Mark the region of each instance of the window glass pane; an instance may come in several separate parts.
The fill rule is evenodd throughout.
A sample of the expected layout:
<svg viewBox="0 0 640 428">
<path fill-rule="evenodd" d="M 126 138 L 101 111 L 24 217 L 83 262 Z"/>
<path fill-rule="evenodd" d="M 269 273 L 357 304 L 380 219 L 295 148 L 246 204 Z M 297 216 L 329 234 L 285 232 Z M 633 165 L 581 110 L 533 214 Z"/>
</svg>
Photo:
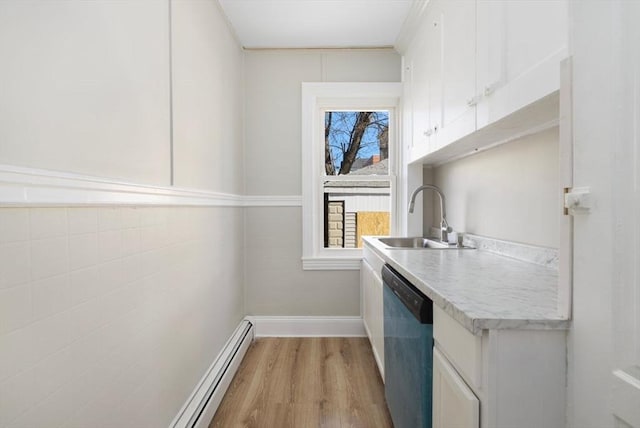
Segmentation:
<svg viewBox="0 0 640 428">
<path fill-rule="evenodd" d="M 324 248 L 362 248 L 362 237 L 367 235 L 388 236 L 390 232 L 390 210 L 391 206 L 390 193 L 390 181 L 324 181 Z"/>
<path fill-rule="evenodd" d="M 328 111 L 325 114 L 325 175 L 388 175 L 389 131 L 389 111 Z"/>
</svg>

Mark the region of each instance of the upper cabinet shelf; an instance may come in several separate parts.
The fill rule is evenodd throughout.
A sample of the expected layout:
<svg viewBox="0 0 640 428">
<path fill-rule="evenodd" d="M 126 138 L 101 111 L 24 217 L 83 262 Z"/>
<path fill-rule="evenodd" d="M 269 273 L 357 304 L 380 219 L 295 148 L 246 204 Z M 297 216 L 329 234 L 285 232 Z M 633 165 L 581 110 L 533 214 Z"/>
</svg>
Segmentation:
<svg viewBox="0 0 640 428">
<path fill-rule="evenodd" d="M 404 54 L 405 131 L 408 135 L 409 162 L 429 164 L 440 163 L 558 124 L 558 92 L 560 85 L 560 61 L 568 56 L 568 6 L 566 0 L 501 2 L 482 0 L 455 1 L 431 0 L 425 9 L 420 23 Z"/>
</svg>

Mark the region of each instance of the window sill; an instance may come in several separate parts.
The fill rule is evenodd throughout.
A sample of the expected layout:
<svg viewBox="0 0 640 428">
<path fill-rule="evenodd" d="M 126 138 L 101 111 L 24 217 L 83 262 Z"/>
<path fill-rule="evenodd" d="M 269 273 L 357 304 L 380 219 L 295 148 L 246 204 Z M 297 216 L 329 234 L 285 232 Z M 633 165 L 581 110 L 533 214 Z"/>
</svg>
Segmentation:
<svg viewBox="0 0 640 428">
<path fill-rule="evenodd" d="M 360 270 L 361 255 L 356 257 L 342 257 L 338 258 L 334 257 L 303 257 L 302 260 L 303 270 Z"/>
</svg>

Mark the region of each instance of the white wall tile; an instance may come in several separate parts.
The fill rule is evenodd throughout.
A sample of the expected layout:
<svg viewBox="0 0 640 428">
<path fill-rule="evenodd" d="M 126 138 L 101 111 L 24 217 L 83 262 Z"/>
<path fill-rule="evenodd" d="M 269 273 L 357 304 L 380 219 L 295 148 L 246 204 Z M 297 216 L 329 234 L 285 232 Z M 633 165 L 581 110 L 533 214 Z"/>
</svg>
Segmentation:
<svg viewBox="0 0 640 428">
<path fill-rule="evenodd" d="M 93 299 L 75 307 L 69 311 L 70 323 L 72 327 L 71 340 L 77 340 L 95 332 L 104 324 L 105 320 L 104 307 L 99 299 Z"/>
<path fill-rule="evenodd" d="M 130 299 L 130 293 L 128 285 L 119 288 L 105 295 L 100 298 L 101 310 L 104 314 L 104 318 L 107 323 L 118 319 L 122 315 L 133 309 L 131 300 Z"/>
<path fill-rule="evenodd" d="M 98 221 L 99 231 L 118 230 L 122 228 L 122 216 L 121 209 L 117 207 L 104 207 L 98 209 Z"/>
<path fill-rule="evenodd" d="M 147 226 L 149 227 L 144 227 L 140 229 L 140 234 L 141 238 L 140 243 L 141 247 L 141 251 L 150 251 L 158 246 L 159 239 L 156 226 Z"/>
<path fill-rule="evenodd" d="M 68 270 L 68 241 L 66 237 L 40 240 L 31 242 L 31 265 L 32 279 L 36 280 L 64 273 Z"/>
<path fill-rule="evenodd" d="M 64 274 L 36 281 L 31 284 L 32 290 L 33 319 L 38 320 L 66 310 L 71 306 L 69 279 L 69 274 Z"/>
<path fill-rule="evenodd" d="M 18 373 L 33 365 L 34 361 L 33 352 L 33 337 L 30 330 L 26 328 L 21 328 L 8 334 L 0 335 L 0 381 Z"/>
<path fill-rule="evenodd" d="M 122 260 L 118 259 L 110 262 L 71 272 L 70 275 L 70 295 L 71 305 L 74 306 L 102 296 L 125 284 L 123 273 L 123 265 Z"/>
<path fill-rule="evenodd" d="M 9 428 L 58 427 L 63 426 L 69 418 L 71 410 L 77 405 L 76 398 L 71 384 L 66 384 L 56 390 L 19 417 L 17 420 L 10 424 Z M 37 384 L 37 378 L 35 383 Z"/>
<path fill-rule="evenodd" d="M 30 244 L 27 240 L 23 242 L 19 242 L 4 244 L 0 244 L 0 289 L 15 286 L 29 281 L 30 277 L 31 263 Z"/>
<path fill-rule="evenodd" d="M 9 425 L 9 423 L 16 419 L 33 404 L 32 399 L 34 384 L 34 374 L 32 370 L 27 370 L 1 382 L 0 383 L 0 426 Z"/>
<path fill-rule="evenodd" d="M 141 263 L 141 255 L 138 254 L 122 258 L 122 264 L 123 282 L 128 283 L 134 281 L 141 278 L 143 274 Z"/>
<path fill-rule="evenodd" d="M 70 234 L 82 234 L 96 232 L 98 231 L 98 212 L 97 208 L 68 208 L 67 213 L 68 217 L 69 231 Z"/>
<path fill-rule="evenodd" d="M 138 228 L 122 229 L 123 249 L 122 254 L 124 257 L 139 253 L 141 250 L 141 230 Z"/>
<path fill-rule="evenodd" d="M 31 297 L 30 284 L 24 284 L 22 285 L 0 290 L 0 334 L 2 334 L 17 329 L 26 325 L 32 320 Z"/>
<path fill-rule="evenodd" d="M 9 384 L 15 391 L 1 405 L 12 408 L 0 427 L 29 428 L 44 426 L 101 426 L 111 428 L 110 423 L 155 426 L 157 421 L 167 422 L 193 387 L 184 377 L 196 378 L 209 364 L 241 317 L 238 297 L 243 293 L 233 281 L 222 295 L 214 294 L 209 285 L 213 281 L 229 282 L 230 276 L 219 276 L 210 250 L 219 229 L 208 225 L 221 219 L 217 209 L 200 208 L 160 209 L 145 207 L 139 210 L 120 208 L 120 228 L 98 231 L 117 227 L 119 215 L 99 209 L 68 208 L 68 230 L 66 234 L 50 238 L 0 243 L 0 251 L 8 256 L 0 259 L 0 277 L 24 282 L 18 286 L 0 288 L 0 325 L 9 332 L 0 329 L 0 385 Z M 186 341 L 175 342 L 175 334 L 186 327 L 196 336 Z M 152 406 L 168 406 L 173 408 L 151 420 L 148 414 Z M 57 216 L 48 212 L 34 216 L 40 228 Z M 224 310 L 210 311 L 210 302 L 224 304 Z M 14 271 L 3 269 L 10 256 L 24 261 L 7 263 Z M 203 332 L 204 324 L 213 326 L 217 333 Z M 234 236 L 241 229 L 220 227 Z M 142 223 L 147 224 L 143 252 Z M 241 277 L 240 266 L 233 265 L 236 277 Z M 110 419 L 114 411 L 127 412 Z M 48 236 L 42 229 L 36 236 Z M 161 397 L 159 388 L 169 392 Z M 30 395 L 19 395 L 28 388 Z M 173 352 L 182 343 L 181 352 Z M 164 373 L 173 373 L 170 377 L 160 376 Z M 230 301 L 225 294 L 234 296 Z"/>
<path fill-rule="evenodd" d="M 94 265 L 98 263 L 100 259 L 99 252 L 98 237 L 98 233 L 88 233 L 90 234 L 73 235 L 69 237 L 69 267 L 71 271 Z"/>
<path fill-rule="evenodd" d="M 71 350 L 67 347 L 47 357 L 34 366 L 33 370 L 35 375 L 34 384 L 33 401 L 38 402 L 54 391 L 68 381 L 74 375 L 74 362 Z"/>
<path fill-rule="evenodd" d="M 96 266 L 92 266 L 88 268 L 70 272 L 70 302 L 72 306 L 78 305 L 96 297 L 99 295 L 99 284 L 102 279 L 100 265 Z"/>
<path fill-rule="evenodd" d="M 143 207 L 138 209 L 140 213 L 140 227 L 148 227 L 156 224 L 156 217 L 153 212 L 154 208 L 150 207 Z"/>
<path fill-rule="evenodd" d="M 110 231 L 104 231 L 99 233 L 99 256 L 101 262 L 109 261 L 118 258 L 122 256 L 122 232 L 119 230 L 114 230 Z"/>
<path fill-rule="evenodd" d="M 121 209 L 122 221 L 122 228 L 136 228 L 140 227 L 140 209 L 136 207 L 124 207 Z"/>
<path fill-rule="evenodd" d="M 101 279 L 98 283 L 99 287 L 98 291 L 99 295 L 103 295 L 125 284 L 126 284 L 123 272 L 123 263 L 121 259 L 119 259 L 99 265 Z"/>
<path fill-rule="evenodd" d="M 31 330 L 30 334 L 33 334 L 33 354 L 36 362 L 60 350 L 69 344 L 71 340 L 71 334 L 72 330 L 71 319 L 69 312 L 62 312 L 29 325 L 27 328 Z"/>
<path fill-rule="evenodd" d="M 29 228 L 29 210 L 26 208 L 2 208 L 0 211 L 0 243 L 20 241 L 28 240 L 30 235 Z"/>
<path fill-rule="evenodd" d="M 30 217 L 31 239 L 35 240 L 40 239 L 51 238 L 66 235 L 68 230 L 67 225 L 67 212 L 65 208 L 36 208 L 30 210 Z"/>
<path fill-rule="evenodd" d="M 139 263 L 140 263 L 141 275 L 143 277 L 156 273 L 165 265 L 166 259 L 163 258 L 163 253 L 158 250 L 154 250 L 152 251 L 148 251 L 140 254 Z"/>
</svg>

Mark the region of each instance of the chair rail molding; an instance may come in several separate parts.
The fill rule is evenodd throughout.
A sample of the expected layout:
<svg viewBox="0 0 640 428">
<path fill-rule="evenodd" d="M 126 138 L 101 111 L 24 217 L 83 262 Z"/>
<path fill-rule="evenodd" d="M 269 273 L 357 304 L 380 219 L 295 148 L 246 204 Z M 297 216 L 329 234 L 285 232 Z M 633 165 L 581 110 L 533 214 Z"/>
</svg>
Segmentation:
<svg viewBox="0 0 640 428">
<path fill-rule="evenodd" d="M 302 203 L 302 195 L 244 195 L 195 189 L 134 183 L 113 179 L 71 173 L 0 164 L 0 207 L 95 206 L 127 205 L 146 206 L 259 207 L 300 207 Z"/>
</svg>

